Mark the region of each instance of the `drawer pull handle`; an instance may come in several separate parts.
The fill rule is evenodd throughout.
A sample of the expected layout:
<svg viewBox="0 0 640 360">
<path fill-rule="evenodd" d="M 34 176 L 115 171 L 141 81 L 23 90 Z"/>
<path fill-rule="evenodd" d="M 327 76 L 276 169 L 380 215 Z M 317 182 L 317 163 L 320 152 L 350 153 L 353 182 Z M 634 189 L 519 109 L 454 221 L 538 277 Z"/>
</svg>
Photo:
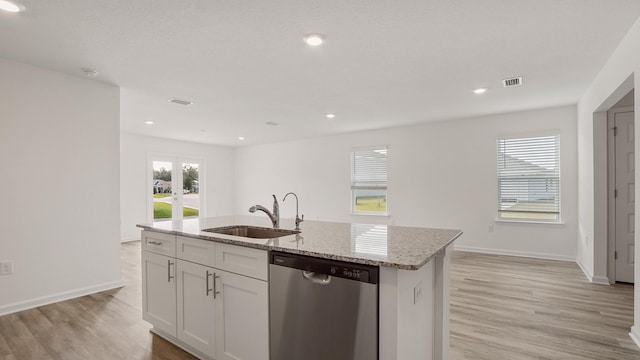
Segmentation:
<svg viewBox="0 0 640 360">
<path fill-rule="evenodd" d="M 216 280 L 217 279 L 221 277 L 219 276 L 214 273 L 213 274 L 213 295 L 214 299 L 216 299 L 216 295 L 221 294 L 219 293 L 221 292 L 217 291 Z"/>
<path fill-rule="evenodd" d="M 175 277 L 171 275 L 171 266 L 174 264 L 170 261 L 172 260 L 168 260 L 168 282 L 171 282 L 171 279 Z"/>
<path fill-rule="evenodd" d="M 209 278 L 214 274 L 210 273 L 207 269 L 206 274 L 206 279 L 205 277 L 206 285 L 206 296 L 208 297 L 210 292 L 213 291 L 213 290 L 209 288 Z M 214 287 L 215 285 L 215 280 L 214 282 Z"/>
<path fill-rule="evenodd" d="M 148 241 L 149 244 L 157 245 L 161 245 L 163 244 L 162 242 L 152 241 Z"/>
</svg>

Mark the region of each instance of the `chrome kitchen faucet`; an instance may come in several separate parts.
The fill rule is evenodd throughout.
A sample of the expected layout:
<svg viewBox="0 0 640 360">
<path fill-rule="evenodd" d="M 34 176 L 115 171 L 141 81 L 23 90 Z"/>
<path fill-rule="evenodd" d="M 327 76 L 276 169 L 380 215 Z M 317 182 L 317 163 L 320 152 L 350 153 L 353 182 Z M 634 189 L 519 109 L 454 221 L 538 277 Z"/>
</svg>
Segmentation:
<svg viewBox="0 0 640 360">
<path fill-rule="evenodd" d="M 283 203 L 285 201 L 288 195 L 290 195 L 290 194 L 294 196 L 296 200 L 296 211 L 295 226 L 295 230 L 300 230 L 300 226 L 299 228 L 300 223 L 304 221 L 304 215 L 302 215 L 301 219 L 298 215 L 298 197 L 295 193 L 291 192 L 290 192 L 286 194 L 283 199 Z"/>
<path fill-rule="evenodd" d="M 280 219 L 279 214 L 279 205 L 278 203 L 275 195 L 272 195 L 274 200 L 273 207 L 273 212 L 270 211 L 261 205 L 255 205 L 249 208 L 249 213 L 254 213 L 259 210 L 259 211 L 263 211 L 270 219 L 272 222 L 274 230 L 279 228 L 279 223 Z"/>
</svg>

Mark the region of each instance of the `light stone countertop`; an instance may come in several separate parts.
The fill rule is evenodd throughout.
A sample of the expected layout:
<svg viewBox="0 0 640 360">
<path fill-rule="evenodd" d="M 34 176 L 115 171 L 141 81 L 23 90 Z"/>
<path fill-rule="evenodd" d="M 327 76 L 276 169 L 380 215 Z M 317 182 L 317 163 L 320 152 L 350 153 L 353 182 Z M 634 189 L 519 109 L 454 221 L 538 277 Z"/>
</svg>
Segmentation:
<svg viewBox="0 0 640 360">
<path fill-rule="evenodd" d="M 301 225 L 301 233 L 272 239 L 258 239 L 206 232 L 201 229 L 238 225 L 246 225 L 271 228 L 272 224 L 266 216 L 237 215 L 197 219 L 188 219 L 180 221 L 160 221 L 149 224 L 138 224 L 142 229 L 249 247 L 351 262 L 409 270 L 416 270 L 420 268 L 461 235 L 463 231 L 457 230 L 364 224 L 356 224 L 305 220 Z M 281 219 L 280 229 L 294 230 L 295 225 L 293 219 Z"/>
</svg>

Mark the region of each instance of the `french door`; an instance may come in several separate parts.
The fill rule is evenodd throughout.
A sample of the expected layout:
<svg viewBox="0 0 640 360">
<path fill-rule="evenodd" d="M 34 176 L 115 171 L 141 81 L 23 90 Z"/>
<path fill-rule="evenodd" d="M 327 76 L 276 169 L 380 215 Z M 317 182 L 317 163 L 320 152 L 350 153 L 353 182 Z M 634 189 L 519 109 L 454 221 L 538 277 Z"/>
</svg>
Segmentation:
<svg viewBox="0 0 640 360">
<path fill-rule="evenodd" d="M 204 216 L 203 201 L 203 161 L 199 159 L 193 159 L 162 155 L 150 155 L 148 160 L 149 166 L 148 199 L 148 221 L 181 220 L 187 218 L 196 218 Z"/>
</svg>

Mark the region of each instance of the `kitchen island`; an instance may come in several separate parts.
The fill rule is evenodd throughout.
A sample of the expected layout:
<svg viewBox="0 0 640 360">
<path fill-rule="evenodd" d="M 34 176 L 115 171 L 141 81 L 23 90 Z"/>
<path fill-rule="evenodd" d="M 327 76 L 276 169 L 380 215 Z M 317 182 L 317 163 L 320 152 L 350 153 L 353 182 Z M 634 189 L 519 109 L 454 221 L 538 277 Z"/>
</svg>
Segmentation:
<svg viewBox="0 0 640 360">
<path fill-rule="evenodd" d="M 149 269 L 155 267 L 169 285 L 174 280 L 173 288 L 149 289 L 143 284 L 143 308 L 156 333 L 203 358 L 220 359 L 268 359 L 268 253 L 280 252 L 375 266 L 379 267 L 379 360 L 447 359 L 449 330 L 449 263 L 452 244 L 463 232 L 454 230 L 312 221 L 305 221 L 300 232 L 273 238 L 252 238 L 202 231 L 206 229 L 243 225 L 270 228 L 272 223 L 265 216 L 232 216 L 159 222 L 138 225 L 143 229 L 143 273 L 147 268 L 145 254 L 149 255 Z M 206 284 L 206 301 L 215 301 L 215 297 L 226 299 L 237 286 L 225 285 L 225 277 L 245 286 L 242 293 L 255 295 L 253 299 L 227 299 L 227 307 L 218 304 L 212 315 L 212 321 L 218 320 L 214 330 L 219 334 L 208 340 L 193 336 L 194 331 L 184 330 L 188 321 L 187 294 L 190 270 L 195 264 L 203 267 L 202 276 L 193 283 Z M 257 302 L 246 311 L 253 325 L 242 327 L 252 329 L 254 338 L 247 342 L 259 349 L 253 352 L 244 348 L 236 351 L 248 351 L 245 355 L 231 354 L 233 345 L 239 341 L 233 336 L 247 336 L 246 331 L 232 330 L 239 327 L 232 319 L 242 316 L 242 310 L 228 310 L 230 303 L 241 304 L 251 300 Z M 177 319 L 167 319 L 147 311 L 148 303 L 157 297 L 170 295 L 172 291 L 177 293 Z M 283 219 L 279 228 L 291 230 L 295 227 L 293 219 Z M 143 281 L 153 281 L 152 275 L 143 274 Z M 230 293 L 220 296 L 228 288 Z"/>
</svg>

